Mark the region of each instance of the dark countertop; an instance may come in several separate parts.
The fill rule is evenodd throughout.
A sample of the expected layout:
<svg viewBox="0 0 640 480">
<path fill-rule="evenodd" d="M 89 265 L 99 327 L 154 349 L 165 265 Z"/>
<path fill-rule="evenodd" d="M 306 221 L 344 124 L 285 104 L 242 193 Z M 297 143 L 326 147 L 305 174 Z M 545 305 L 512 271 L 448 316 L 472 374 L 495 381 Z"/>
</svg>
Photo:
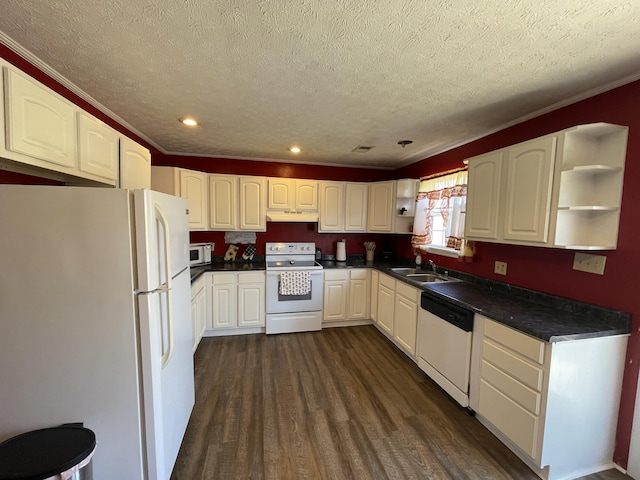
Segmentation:
<svg viewBox="0 0 640 480">
<path fill-rule="evenodd" d="M 225 262 L 213 262 L 209 265 L 190 268 L 191 282 L 195 281 L 199 277 L 206 272 L 235 272 L 258 271 L 263 271 L 267 268 L 263 258 L 248 262 L 247 261 Z"/>
<path fill-rule="evenodd" d="M 422 286 L 411 282 L 405 277 L 391 271 L 391 267 L 416 266 L 407 261 L 377 260 L 368 263 L 361 257 L 347 258 L 347 262 L 337 262 L 330 258 L 324 259 L 320 262 L 325 269 L 342 268 L 373 268 L 415 287 L 475 312 L 537 338 L 547 342 L 554 342 L 592 338 L 630 333 L 630 314 L 526 289 L 465 274 L 461 272 L 450 271 L 450 276 L 464 281 L 430 283 Z"/>
</svg>

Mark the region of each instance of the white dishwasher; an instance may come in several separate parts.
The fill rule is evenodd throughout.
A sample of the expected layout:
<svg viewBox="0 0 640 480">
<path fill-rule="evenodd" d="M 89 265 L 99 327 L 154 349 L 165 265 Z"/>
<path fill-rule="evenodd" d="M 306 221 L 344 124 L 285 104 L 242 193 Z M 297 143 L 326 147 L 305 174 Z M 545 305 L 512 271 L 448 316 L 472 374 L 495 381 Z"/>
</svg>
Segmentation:
<svg viewBox="0 0 640 480">
<path fill-rule="evenodd" d="M 466 309 L 441 298 L 423 291 L 421 298 L 421 306 L 418 317 L 418 331 L 417 354 L 419 367 L 453 398 L 464 407 L 469 407 L 469 385 L 473 323 L 474 313 Z"/>
</svg>

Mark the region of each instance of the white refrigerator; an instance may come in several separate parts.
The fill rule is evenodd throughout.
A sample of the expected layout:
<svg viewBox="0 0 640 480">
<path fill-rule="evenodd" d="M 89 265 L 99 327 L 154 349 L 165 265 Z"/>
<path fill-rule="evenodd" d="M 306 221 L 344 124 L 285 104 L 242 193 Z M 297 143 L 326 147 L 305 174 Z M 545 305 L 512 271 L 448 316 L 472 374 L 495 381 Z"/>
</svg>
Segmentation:
<svg viewBox="0 0 640 480">
<path fill-rule="evenodd" d="M 79 421 L 96 433 L 97 447 L 92 461 L 94 480 L 132 479 L 164 480 L 169 478 L 194 404 L 194 391 L 188 250 L 187 200 L 151 191 L 75 187 L 0 185 L 0 441 L 26 431 Z"/>
</svg>

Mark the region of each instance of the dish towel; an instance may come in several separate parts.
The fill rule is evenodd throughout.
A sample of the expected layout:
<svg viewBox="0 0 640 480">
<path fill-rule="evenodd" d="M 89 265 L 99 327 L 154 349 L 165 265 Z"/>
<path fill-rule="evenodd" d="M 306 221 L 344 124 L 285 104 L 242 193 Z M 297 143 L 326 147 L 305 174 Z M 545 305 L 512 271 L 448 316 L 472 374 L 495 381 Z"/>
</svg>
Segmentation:
<svg viewBox="0 0 640 480">
<path fill-rule="evenodd" d="M 307 295 L 311 290 L 311 277 L 309 271 L 284 271 L 280 273 L 280 282 L 279 295 Z"/>
</svg>

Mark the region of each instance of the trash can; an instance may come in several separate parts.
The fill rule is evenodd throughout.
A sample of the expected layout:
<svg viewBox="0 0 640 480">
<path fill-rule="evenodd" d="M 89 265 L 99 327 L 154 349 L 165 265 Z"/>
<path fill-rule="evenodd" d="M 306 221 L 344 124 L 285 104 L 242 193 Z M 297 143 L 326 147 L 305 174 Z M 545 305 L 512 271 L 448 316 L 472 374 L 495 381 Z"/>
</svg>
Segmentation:
<svg viewBox="0 0 640 480">
<path fill-rule="evenodd" d="M 95 433 L 79 424 L 67 424 L 59 427 L 49 428 L 28 432 L 11 438 L 0 444 L 0 480 L 93 480 L 91 460 L 96 448 Z"/>
</svg>

